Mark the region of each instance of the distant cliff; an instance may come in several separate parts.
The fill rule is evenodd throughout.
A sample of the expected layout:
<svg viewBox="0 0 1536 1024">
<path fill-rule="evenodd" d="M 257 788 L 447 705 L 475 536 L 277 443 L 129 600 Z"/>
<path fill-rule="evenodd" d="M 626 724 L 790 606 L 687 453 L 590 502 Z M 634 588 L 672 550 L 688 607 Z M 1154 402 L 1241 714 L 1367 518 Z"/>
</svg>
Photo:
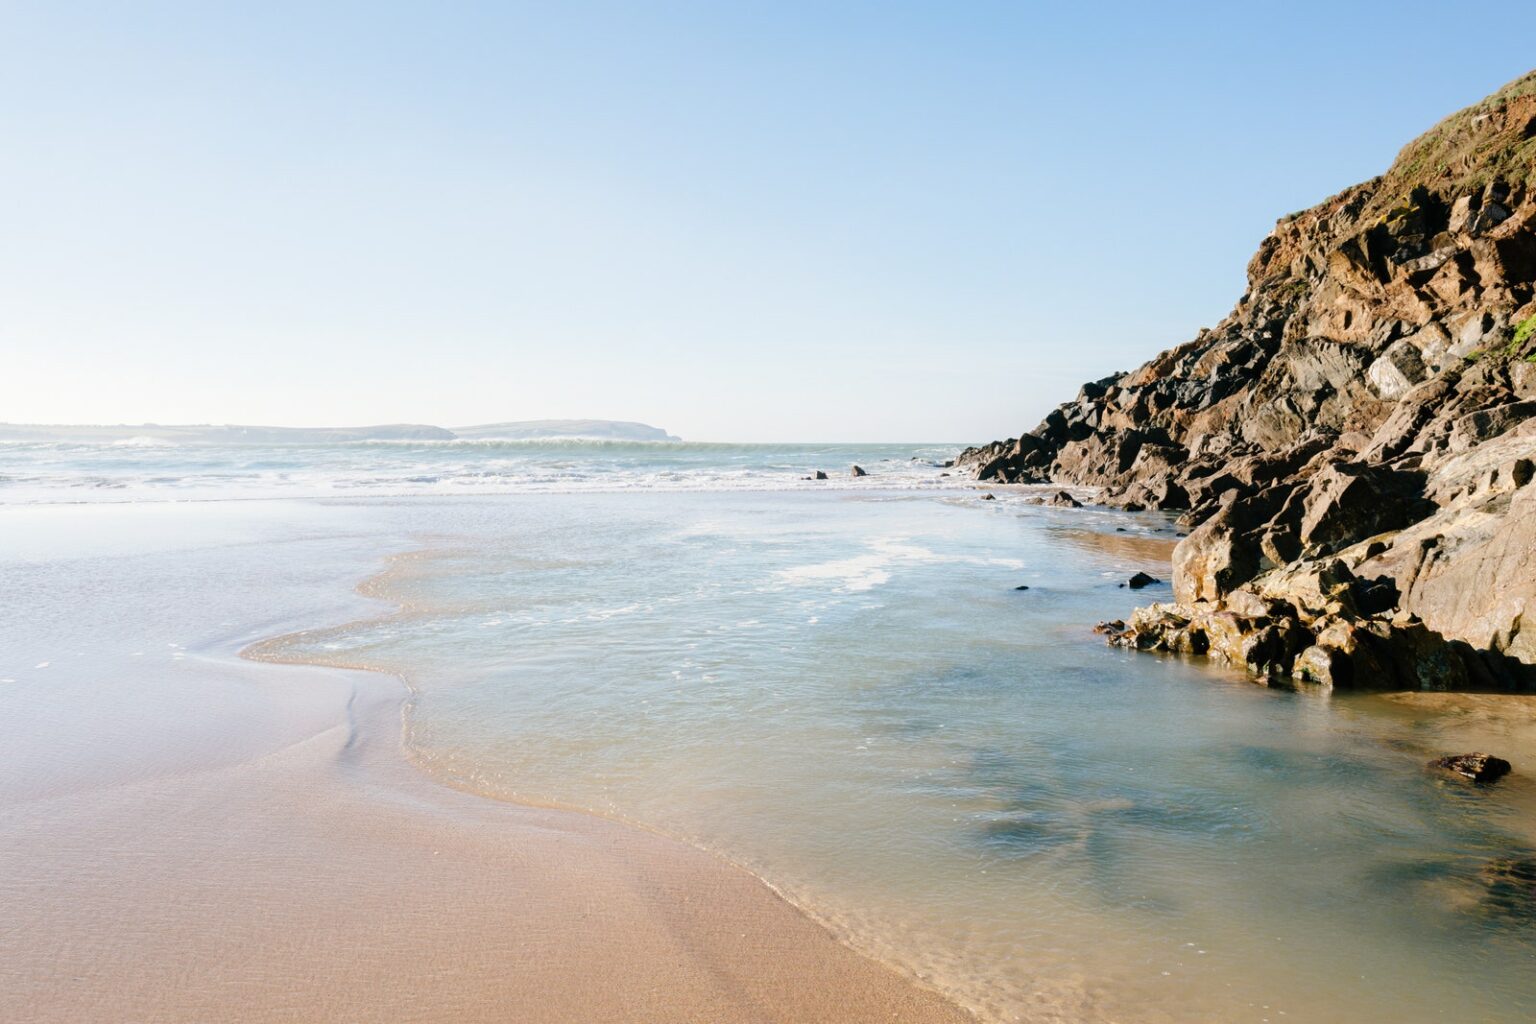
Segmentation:
<svg viewBox="0 0 1536 1024">
<path fill-rule="evenodd" d="M 1536 75 L 1535 71 L 1448 118 L 1406 146 L 1388 172 L 1279 222 L 1248 265 L 1248 290 L 1220 325 L 1132 370 L 1094 382 L 1022 436 L 966 451 L 959 461 L 983 480 L 1097 485 L 1108 503 L 1130 509 L 1182 509 L 1191 532 L 1175 551 L 1174 604 L 1142 610 L 1114 639 L 1125 646 L 1204 653 L 1247 666 L 1269 678 L 1342 686 L 1506 689 L 1536 683 L 1536 274 Z"/>
<path fill-rule="evenodd" d="M 504 423 L 452 429 L 420 424 L 397 424 L 359 427 L 283 427 L 236 425 L 46 425 L 0 424 L 0 441 L 60 441 L 84 443 L 110 443 L 140 440 L 193 444 L 316 444 L 368 441 L 448 441 L 460 439 L 493 440 L 530 440 L 560 438 L 644 441 L 680 441 L 662 429 L 635 422 L 595 420 L 541 420 Z"/>
<path fill-rule="evenodd" d="M 545 420 L 512 422 L 453 428 L 455 436 L 467 439 L 513 439 L 526 440 L 568 438 L 641 441 L 678 441 L 682 439 L 659 428 L 636 422 L 596 420 Z"/>
</svg>

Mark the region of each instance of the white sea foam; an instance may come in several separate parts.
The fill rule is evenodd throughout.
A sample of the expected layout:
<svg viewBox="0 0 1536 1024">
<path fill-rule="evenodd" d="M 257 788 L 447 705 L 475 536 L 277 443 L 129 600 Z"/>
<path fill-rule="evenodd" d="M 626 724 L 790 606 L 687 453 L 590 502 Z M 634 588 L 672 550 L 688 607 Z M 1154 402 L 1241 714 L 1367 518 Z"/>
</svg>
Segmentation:
<svg viewBox="0 0 1536 1024">
<path fill-rule="evenodd" d="M 831 580 L 839 582 L 842 589 L 852 592 L 870 590 L 890 581 L 891 574 L 887 567 L 889 559 L 876 553 L 844 559 L 792 567 L 778 572 L 776 577 L 790 584 L 814 583 Z"/>
<path fill-rule="evenodd" d="M 8 473 L 0 479 L 0 505 L 43 502 L 201 500 L 297 497 L 447 495 L 454 494 L 770 491 L 874 492 L 897 490 L 964 490 L 970 482 L 947 473 L 941 464 L 955 454 L 956 446 L 842 445 L 755 445 L 563 439 L 514 441 L 492 439 L 348 441 L 326 444 L 175 444 L 148 435 L 103 442 L 3 442 Z M 854 479 L 847 467 L 858 463 L 869 475 Z M 812 479 L 818 469 L 828 474 L 828 480 Z"/>
</svg>

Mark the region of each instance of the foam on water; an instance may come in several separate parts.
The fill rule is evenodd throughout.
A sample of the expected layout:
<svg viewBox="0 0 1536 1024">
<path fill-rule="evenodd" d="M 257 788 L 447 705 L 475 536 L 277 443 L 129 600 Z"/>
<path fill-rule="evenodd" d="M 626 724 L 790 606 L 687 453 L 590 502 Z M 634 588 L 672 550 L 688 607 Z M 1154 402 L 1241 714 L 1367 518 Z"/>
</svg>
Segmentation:
<svg viewBox="0 0 1536 1024">
<path fill-rule="evenodd" d="M 944 488 L 961 486 L 941 465 L 959 446 L 863 445 L 757 445 L 557 439 L 526 441 L 467 439 L 428 441 L 375 441 L 291 445 L 175 444 L 147 437 L 104 443 L 54 442 L 0 442 L 0 504 L 81 501 L 203 500 L 364 495 L 376 496 L 639 491 Z M 848 473 L 856 462 L 870 475 L 853 481 Z M 805 480 L 819 469 L 829 473 L 826 481 Z"/>
</svg>

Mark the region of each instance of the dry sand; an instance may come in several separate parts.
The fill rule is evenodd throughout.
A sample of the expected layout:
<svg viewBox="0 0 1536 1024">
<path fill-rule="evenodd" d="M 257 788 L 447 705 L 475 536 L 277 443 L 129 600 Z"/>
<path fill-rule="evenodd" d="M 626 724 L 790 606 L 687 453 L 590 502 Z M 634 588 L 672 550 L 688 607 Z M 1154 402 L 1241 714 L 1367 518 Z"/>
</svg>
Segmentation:
<svg viewBox="0 0 1536 1024">
<path fill-rule="evenodd" d="M 389 677 L 320 668 L 209 661 L 207 698 L 182 710 L 224 731 L 195 745 L 147 737 L 135 770 L 41 771 L 0 779 L 0 1017 L 8 1024 L 131 1022 L 749 1022 L 964 1021 L 970 1017 L 900 975 L 847 949 L 750 875 L 706 853 L 660 836 L 580 813 L 498 803 L 438 785 L 409 766 L 399 752 L 401 688 Z"/>
</svg>

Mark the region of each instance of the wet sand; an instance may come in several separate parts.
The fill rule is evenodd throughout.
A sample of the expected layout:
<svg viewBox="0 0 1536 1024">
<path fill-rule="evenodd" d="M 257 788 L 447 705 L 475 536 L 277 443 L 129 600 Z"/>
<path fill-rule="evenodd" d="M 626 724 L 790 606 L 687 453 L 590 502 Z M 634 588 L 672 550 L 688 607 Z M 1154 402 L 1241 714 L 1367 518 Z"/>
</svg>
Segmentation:
<svg viewBox="0 0 1536 1024">
<path fill-rule="evenodd" d="M 753 877 L 710 855 L 663 837 L 585 814 L 499 803 L 441 786 L 408 765 L 399 752 L 402 687 L 390 677 L 333 669 L 206 660 L 197 699 L 181 712 L 204 720 L 212 732 L 189 744 L 145 735 L 141 749 L 87 771 L 53 771 L 35 756 L 0 780 L 0 1019 L 13 1024 L 96 1021 L 175 1022 L 785 1021 L 957 1022 L 971 1019 L 935 994 L 848 949 Z"/>
</svg>

